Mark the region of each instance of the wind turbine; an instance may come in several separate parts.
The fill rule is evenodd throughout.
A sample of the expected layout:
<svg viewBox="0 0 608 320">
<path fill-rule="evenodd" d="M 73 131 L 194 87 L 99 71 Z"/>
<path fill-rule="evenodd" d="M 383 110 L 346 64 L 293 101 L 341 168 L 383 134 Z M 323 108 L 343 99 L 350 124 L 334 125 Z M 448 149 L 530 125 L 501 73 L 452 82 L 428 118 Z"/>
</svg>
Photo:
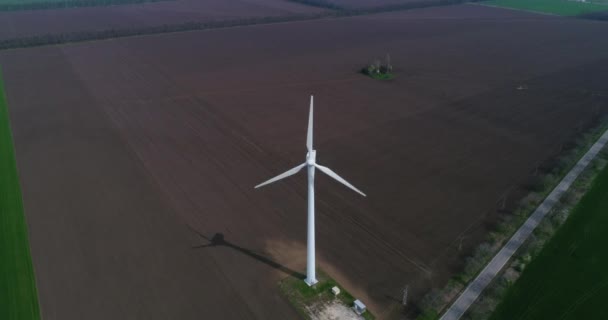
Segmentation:
<svg viewBox="0 0 608 320">
<path fill-rule="evenodd" d="M 329 168 L 320 165 L 316 163 L 316 150 L 313 149 L 313 96 L 311 96 L 310 103 L 310 107 L 306 146 L 308 151 L 306 157 L 306 162 L 291 169 L 265 182 L 255 186 L 256 189 L 298 173 L 302 168 L 307 167 L 308 175 L 308 219 L 307 242 L 307 276 L 305 281 L 310 287 L 318 282 L 315 273 L 315 212 L 314 189 L 314 184 L 315 168 L 319 170 L 363 196 L 367 196 L 348 182 L 339 176 Z"/>
</svg>

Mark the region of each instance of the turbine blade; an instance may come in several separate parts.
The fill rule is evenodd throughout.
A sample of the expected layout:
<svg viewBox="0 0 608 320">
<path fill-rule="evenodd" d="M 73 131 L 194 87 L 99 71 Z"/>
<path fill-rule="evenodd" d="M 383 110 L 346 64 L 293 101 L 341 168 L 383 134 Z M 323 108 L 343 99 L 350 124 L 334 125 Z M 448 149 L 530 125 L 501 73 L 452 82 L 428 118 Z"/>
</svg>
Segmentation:
<svg viewBox="0 0 608 320">
<path fill-rule="evenodd" d="M 277 181 L 295 174 L 300 171 L 300 170 L 306 166 L 306 162 L 285 172 L 271 179 L 256 186 L 255 187 L 256 189 L 260 187 L 264 186 Z"/>
<path fill-rule="evenodd" d="M 311 94 L 310 105 L 309 118 L 307 136 L 307 148 L 309 152 L 313 150 L 313 108 L 314 98 Z"/>
<path fill-rule="evenodd" d="M 324 173 L 341 183 L 358 193 L 365 197 L 366 197 L 366 195 L 358 189 L 345 180 L 330 169 L 326 167 L 316 164 L 314 166 Z"/>
</svg>

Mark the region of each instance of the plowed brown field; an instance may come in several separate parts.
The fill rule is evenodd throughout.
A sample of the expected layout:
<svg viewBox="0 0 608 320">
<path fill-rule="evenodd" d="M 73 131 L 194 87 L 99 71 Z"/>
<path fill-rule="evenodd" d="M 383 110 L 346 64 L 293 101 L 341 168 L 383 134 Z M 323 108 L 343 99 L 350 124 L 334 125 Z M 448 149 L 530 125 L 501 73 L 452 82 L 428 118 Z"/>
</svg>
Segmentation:
<svg viewBox="0 0 608 320">
<path fill-rule="evenodd" d="M 253 185 L 304 161 L 308 95 L 316 94 L 315 140 L 319 163 L 329 166 L 369 195 L 364 199 L 319 174 L 317 181 L 317 239 L 319 264 L 380 316 L 387 318 L 406 283 L 415 302 L 432 287 L 443 285 L 497 219 L 497 201 L 516 201 L 521 187 L 539 164 L 555 156 L 563 145 L 608 110 L 608 41 L 603 23 L 530 14 L 469 5 L 366 16 L 171 34 L 42 48 L 13 50 L 0 53 L 8 98 L 43 316 L 46 320 L 97 319 L 292 319 L 297 315 L 278 294 L 276 280 L 305 269 L 306 208 L 304 174 L 257 191 Z M 376 56 L 390 53 L 398 76 L 391 82 L 374 81 L 358 74 L 357 70 Z"/>
</svg>

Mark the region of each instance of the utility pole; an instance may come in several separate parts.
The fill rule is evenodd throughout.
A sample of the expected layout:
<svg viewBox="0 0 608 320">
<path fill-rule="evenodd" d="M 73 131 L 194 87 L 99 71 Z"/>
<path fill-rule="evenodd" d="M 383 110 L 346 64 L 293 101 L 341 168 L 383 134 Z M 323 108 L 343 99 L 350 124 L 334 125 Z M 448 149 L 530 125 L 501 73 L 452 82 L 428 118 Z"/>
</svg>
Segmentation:
<svg viewBox="0 0 608 320">
<path fill-rule="evenodd" d="M 402 304 L 404 307 L 407 305 L 408 293 L 409 289 L 409 285 L 406 285 L 406 286 L 403 291 L 403 295 Z"/>
</svg>

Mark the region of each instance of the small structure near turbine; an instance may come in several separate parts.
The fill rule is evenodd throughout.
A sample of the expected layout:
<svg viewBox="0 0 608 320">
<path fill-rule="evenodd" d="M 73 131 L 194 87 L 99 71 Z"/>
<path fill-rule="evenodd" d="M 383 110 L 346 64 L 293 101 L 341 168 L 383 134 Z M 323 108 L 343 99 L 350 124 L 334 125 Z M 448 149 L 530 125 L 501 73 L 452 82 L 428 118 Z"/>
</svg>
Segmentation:
<svg viewBox="0 0 608 320">
<path fill-rule="evenodd" d="M 339 176 L 329 168 L 316 164 L 316 150 L 313 149 L 313 109 L 314 99 L 311 95 L 310 102 L 310 106 L 306 145 L 308 150 L 306 158 L 306 162 L 283 173 L 265 182 L 255 186 L 256 189 L 298 173 L 302 168 L 307 167 L 308 179 L 308 214 L 307 247 L 307 269 L 305 281 L 310 287 L 318 282 L 316 278 L 315 245 L 315 212 L 314 189 L 314 184 L 315 168 L 319 170 L 363 196 L 367 196 L 348 182 Z"/>
<path fill-rule="evenodd" d="M 331 289 L 333 295 L 336 296 L 337 296 L 340 294 L 340 290 L 339 287 L 335 286 Z"/>
<path fill-rule="evenodd" d="M 362 315 L 367 309 L 366 310 L 366 305 L 361 302 L 361 301 L 357 299 L 357 300 L 354 301 L 354 303 L 353 307 L 355 311 L 358 315 Z"/>
</svg>

